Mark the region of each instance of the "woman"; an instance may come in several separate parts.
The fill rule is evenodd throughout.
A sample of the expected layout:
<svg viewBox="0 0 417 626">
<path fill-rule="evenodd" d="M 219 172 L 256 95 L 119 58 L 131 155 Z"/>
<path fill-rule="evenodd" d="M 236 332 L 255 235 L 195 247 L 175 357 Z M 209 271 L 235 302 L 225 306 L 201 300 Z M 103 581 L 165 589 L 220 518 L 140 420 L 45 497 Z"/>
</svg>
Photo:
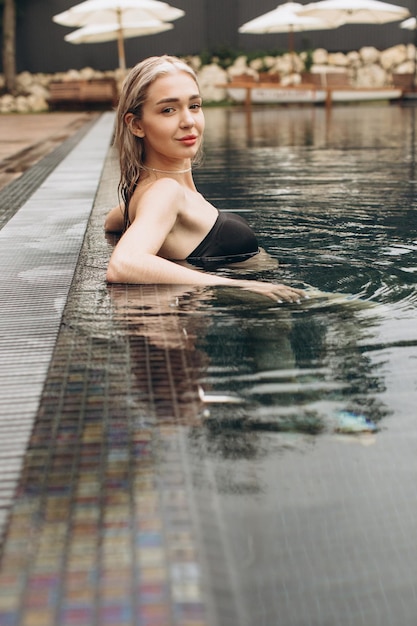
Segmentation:
<svg viewBox="0 0 417 626">
<path fill-rule="evenodd" d="M 119 151 L 121 175 L 119 188 L 123 203 L 110 211 L 105 224 L 106 231 L 123 233 L 110 258 L 107 274 L 107 282 L 172 284 L 209 286 L 216 285 L 233 286 L 269 297 L 276 301 L 298 302 L 304 295 L 304 291 L 286 286 L 257 281 L 233 279 L 201 271 L 179 261 L 187 261 L 191 264 L 204 267 L 210 261 L 236 262 L 248 259 L 258 253 L 258 245 L 255 236 L 244 219 L 230 213 L 221 213 L 198 193 L 192 177 L 192 164 L 200 155 L 204 128 L 202 102 L 195 74 L 189 66 L 175 56 L 150 57 L 135 66 L 125 80 L 118 107 L 115 142 Z"/>
</svg>

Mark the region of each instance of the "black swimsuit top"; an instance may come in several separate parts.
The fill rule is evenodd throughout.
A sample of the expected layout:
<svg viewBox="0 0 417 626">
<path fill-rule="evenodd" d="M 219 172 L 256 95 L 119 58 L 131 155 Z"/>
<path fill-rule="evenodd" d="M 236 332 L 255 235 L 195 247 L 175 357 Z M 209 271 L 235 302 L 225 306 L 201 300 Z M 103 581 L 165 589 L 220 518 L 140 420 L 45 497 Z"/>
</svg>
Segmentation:
<svg viewBox="0 0 417 626">
<path fill-rule="evenodd" d="M 215 265 L 220 265 L 238 262 L 246 260 L 259 252 L 259 248 L 257 238 L 244 218 L 237 214 L 226 212 L 219 212 L 217 219 L 212 228 L 202 241 L 186 259 L 190 263 L 197 266 L 204 267 Z"/>
</svg>

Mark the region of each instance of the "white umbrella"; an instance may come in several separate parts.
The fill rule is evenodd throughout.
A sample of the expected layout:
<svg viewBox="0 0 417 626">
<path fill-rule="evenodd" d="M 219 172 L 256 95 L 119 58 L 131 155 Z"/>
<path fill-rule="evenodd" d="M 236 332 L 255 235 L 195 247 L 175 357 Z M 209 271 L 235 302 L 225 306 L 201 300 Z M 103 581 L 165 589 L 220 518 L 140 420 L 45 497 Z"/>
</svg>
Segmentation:
<svg viewBox="0 0 417 626">
<path fill-rule="evenodd" d="M 415 17 L 411 17 L 406 20 L 402 22 L 401 21 L 400 28 L 411 30 L 416 30 L 416 19 Z"/>
<path fill-rule="evenodd" d="M 66 41 L 73 44 L 94 43 L 113 41 L 117 40 L 118 44 L 119 67 L 125 70 L 126 66 L 124 44 L 124 39 L 140 36 L 155 34 L 169 30 L 173 28 L 172 24 L 157 20 L 149 21 L 137 24 L 133 22 L 127 26 L 120 27 L 118 23 L 92 24 L 80 28 L 70 33 L 64 37 Z"/>
<path fill-rule="evenodd" d="M 279 33 L 289 32 L 289 49 L 292 54 L 294 49 L 293 38 L 293 33 L 314 30 L 318 30 L 337 27 L 339 24 L 317 18 L 300 16 L 299 12 L 302 7 L 301 3 L 292 2 L 288 2 L 284 4 L 277 6 L 277 8 L 262 15 L 244 24 L 238 29 L 240 33 L 256 34 Z"/>
<path fill-rule="evenodd" d="M 173 25 L 164 25 L 164 22 L 169 22 L 177 19 L 185 15 L 183 11 L 158 0 L 88 0 L 52 17 L 53 21 L 64 26 L 88 27 L 87 31 L 75 31 L 72 38 L 68 39 L 69 35 L 64 39 L 73 43 L 93 43 L 118 39 L 119 65 L 124 70 L 126 66 L 124 48 L 124 38 L 160 32 L 171 29 Z M 134 33 L 140 25 L 142 25 L 142 31 Z"/>
<path fill-rule="evenodd" d="M 63 38 L 72 44 L 91 43 L 97 43 L 117 40 L 119 31 L 119 25 L 115 23 L 113 24 L 108 24 L 88 25 L 78 29 L 70 33 Z M 155 34 L 169 30 L 173 28 L 172 24 L 155 20 L 152 22 L 145 22 L 138 24 L 133 23 L 126 27 L 123 27 L 123 35 L 125 39 L 140 36 Z"/>
<path fill-rule="evenodd" d="M 358 24 L 362 23 L 377 24 L 382 24 L 406 18 L 411 14 L 407 8 L 391 4 L 377 0 L 321 0 L 321 1 L 305 5 L 300 11 L 300 15 L 337 21 L 341 24 Z"/>
<path fill-rule="evenodd" d="M 125 20 L 137 23 L 143 20 L 157 19 L 163 21 L 172 21 L 181 17 L 185 14 L 183 10 L 173 7 L 166 3 L 158 0 L 86 0 L 86 1 L 72 7 L 66 11 L 56 15 L 52 18 L 54 22 L 66 26 L 82 27 L 91 24 L 113 23 L 119 21 L 119 16 L 124 16 Z"/>
<path fill-rule="evenodd" d="M 291 30 L 296 31 L 318 30 L 335 26 L 322 19 L 302 16 L 298 12 L 304 7 L 300 3 L 294 2 L 288 2 L 278 6 L 273 10 L 259 16 L 242 25 L 239 29 L 239 33 L 246 33 L 259 34 L 270 33 L 287 32 Z"/>
</svg>

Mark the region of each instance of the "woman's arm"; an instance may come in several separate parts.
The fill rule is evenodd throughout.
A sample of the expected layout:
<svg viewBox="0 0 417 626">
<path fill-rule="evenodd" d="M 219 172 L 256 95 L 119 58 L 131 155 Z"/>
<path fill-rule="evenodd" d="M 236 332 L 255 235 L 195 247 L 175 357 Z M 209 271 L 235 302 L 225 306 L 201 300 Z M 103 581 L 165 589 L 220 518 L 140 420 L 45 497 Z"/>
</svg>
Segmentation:
<svg viewBox="0 0 417 626">
<path fill-rule="evenodd" d="M 123 231 L 124 223 L 124 207 L 121 203 L 119 205 L 110 210 L 105 220 L 105 231 L 108 232 L 120 233 Z"/>
<path fill-rule="evenodd" d="M 117 243 L 109 262 L 107 276 L 108 282 L 136 283 L 198 285 L 218 284 L 218 278 L 209 274 L 204 274 L 158 256 L 160 250 L 177 221 L 181 207 L 184 202 L 184 189 L 171 179 L 161 179 L 152 185 L 141 197 L 137 205 L 133 222 Z"/>
<path fill-rule="evenodd" d="M 303 295 L 303 291 L 282 285 L 257 281 L 233 279 L 195 270 L 157 256 L 159 251 L 176 222 L 181 204 L 184 200 L 183 190 L 176 182 L 169 179 L 160 179 L 143 195 L 137 208 L 134 221 L 118 242 L 110 259 L 107 272 L 107 281 L 111 283 L 154 284 L 167 284 L 209 286 L 221 285 L 240 288 L 264 295 L 274 300 L 298 301 Z"/>
</svg>

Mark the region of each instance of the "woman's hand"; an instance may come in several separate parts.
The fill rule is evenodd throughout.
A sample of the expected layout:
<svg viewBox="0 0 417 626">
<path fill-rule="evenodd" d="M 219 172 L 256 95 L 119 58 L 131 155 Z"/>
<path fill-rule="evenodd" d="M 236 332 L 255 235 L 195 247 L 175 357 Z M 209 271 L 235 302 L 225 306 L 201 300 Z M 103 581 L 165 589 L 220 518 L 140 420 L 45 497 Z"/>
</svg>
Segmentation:
<svg viewBox="0 0 417 626">
<path fill-rule="evenodd" d="M 275 302 L 282 302 L 299 303 L 303 298 L 307 298 L 306 294 L 303 290 L 290 287 L 282 284 L 278 284 L 249 280 L 234 280 L 235 284 L 241 288 L 267 297 L 271 299 Z"/>
<path fill-rule="evenodd" d="M 119 204 L 110 211 L 106 217 L 105 222 L 105 231 L 113 233 L 120 233 L 123 231 L 124 223 L 124 209 L 123 205 Z"/>
</svg>

